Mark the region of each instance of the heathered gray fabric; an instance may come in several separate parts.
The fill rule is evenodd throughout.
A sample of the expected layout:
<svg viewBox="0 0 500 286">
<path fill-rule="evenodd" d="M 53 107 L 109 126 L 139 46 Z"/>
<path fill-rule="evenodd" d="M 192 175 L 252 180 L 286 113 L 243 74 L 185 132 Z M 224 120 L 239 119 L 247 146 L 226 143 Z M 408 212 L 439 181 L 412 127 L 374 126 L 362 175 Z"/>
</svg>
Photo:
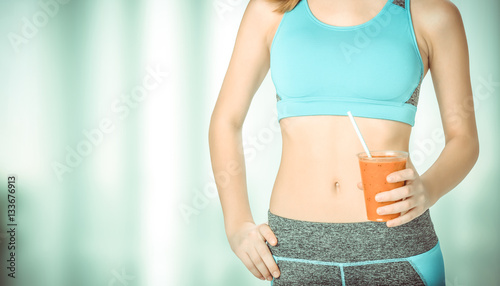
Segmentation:
<svg viewBox="0 0 500 286">
<path fill-rule="evenodd" d="M 286 257 L 312 260 L 341 262 L 353 262 L 408 257 L 423 253 L 435 246 L 438 240 L 430 215 L 429 209 L 424 214 L 407 223 L 397 227 L 387 228 L 384 222 L 336 223 L 327 223 L 296 220 L 275 215 L 268 211 L 268 223 L 278 240 L 277 246 L 270 246 L 273 255 Z"/>
<path fill-rule="evenodd" d="M 275 215 L 268 211 L 268 223 L 278 239 L 277 246 L 267 245 L 274 256 L 281 257 L 328 262 L 347 263 L 408 257 L 420 254 L 428 251 L 434 247 L 438 241 L 430 216 L 429 209 L 424 214 L 408 223 L 397 227 L 389 228 L 381 222 L 341 223 L 327 223 L 304 221 L 286 218 Z M 394 262 L 352 266 L 343 266 L 344 278 L 347 285 L 425 285 L 410 263 L 405 261 Z M 313 264 L 306 261 L 287 261 L 278 259 L 277 263 L 281 273 L 280 277 L 273 280 L 272 286 L 293 285 L 342 285 L 341 270 L 339 266 Z"/>
<path fill-rule="evenodd" d="M 426 286 L 418 274 L 414 269 L 409 262 L 403 261 L 405 262 L 396 262 L 380 264 L 374 264 L 358 266 L 344 267 L 344 273 L 346 285 L 352 286 L 357 285 L 361 286 L 370 285 L 399 286 L 401 285 Z M 332 285 L 342 285 L 340 284 L 329 284 Z"/>
<path fill-rule="evenodd" d="M 323 265 L 317 265 L 287 261 L 278 261 L 277 263 L 281 273 L 280 277 L 278 279 L 274 279 L 273 286 L 279 286 L 284 285 L 288 286 L 311 285 L 342 285 L 341 276 L 339 267 L 335 267 Z"/>
</svg>

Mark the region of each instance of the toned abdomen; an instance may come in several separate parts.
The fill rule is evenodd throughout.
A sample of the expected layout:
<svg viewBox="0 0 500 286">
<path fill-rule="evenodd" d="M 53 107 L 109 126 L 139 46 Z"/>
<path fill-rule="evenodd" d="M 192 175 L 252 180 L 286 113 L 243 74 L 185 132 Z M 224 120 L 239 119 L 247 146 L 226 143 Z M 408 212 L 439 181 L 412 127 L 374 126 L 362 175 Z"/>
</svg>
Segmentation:
<svg viewBox="0 0 500 286">
<path fill-rule="evenodd" d="M 275 214 L 290 218 L 309 221 L 330 222 L 355 222 L 366 221 L 366 214 L 363 193 L 357 187 L 357 183 L 361 181 L 358 160 L 355 154 L 364 151 L 347 116 L 301 116 L 285 118 L 280 121 L 283 143 L 282 156 L 277 176 L 273 187 L 270 204 L 270 210 Z M 373 150 L 397 150 L 408 151 L 408 146 L 411 129 L 410 125 L 394 121 L 366 118 L 355 118 L 369 148 Z"/>
</svg>

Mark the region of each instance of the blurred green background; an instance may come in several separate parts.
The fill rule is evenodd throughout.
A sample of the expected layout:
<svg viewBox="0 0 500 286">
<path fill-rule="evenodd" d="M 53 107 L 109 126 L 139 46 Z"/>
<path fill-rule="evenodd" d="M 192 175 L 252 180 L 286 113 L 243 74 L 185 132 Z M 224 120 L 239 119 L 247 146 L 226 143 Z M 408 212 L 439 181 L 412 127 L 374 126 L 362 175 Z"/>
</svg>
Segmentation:
<svg viewBox="0 0 500 286">
<path fill-rule="evenodd" d="M 208 123 L 230 58 L 239 24 L 248 1 L 238 0 L 183 1 L 53 0 L 31 1 L 0 1 L 0 97 L 0 197 L 0 252 L 1 256 L 0 285 L 72 286 L 87 285 L 270 285 L 254 278 L 232 252 L 225 237 L 222 214 L 211 170 L 208 148 Z M 480 158 L 470 175 L 454 190 L 440 200 L 431 211 L 445 257 L 447 285 L 500 285 L 500 246 L 498 173 L 500 116 L 499 2 L 495 0 L 475 1 L 453 1 L 461 11 L 469 41 L 471 72 L 481 144 Z M 266 222 L 269 197 L 279 165 L 281 142 L 280 133 L 273 128 L 276 123 L 274 87 L 269 73 L 254 99 L 244 127 L 244 142 L 249 154 L 246 161 L 249 194 L 255 222 Z M 423 84 L 417 120 L 412 136 L 411 153 L 420 158 L 417 167 L 421 173 L 436 159 L 445 143 L 431 139 L 433 132 L 441 127 L 432 83 L 428 75 Z M 7 175 L 16 174 L 16 279 L 8 278 L 9 236 L 7 232 Z"/>
</svg>

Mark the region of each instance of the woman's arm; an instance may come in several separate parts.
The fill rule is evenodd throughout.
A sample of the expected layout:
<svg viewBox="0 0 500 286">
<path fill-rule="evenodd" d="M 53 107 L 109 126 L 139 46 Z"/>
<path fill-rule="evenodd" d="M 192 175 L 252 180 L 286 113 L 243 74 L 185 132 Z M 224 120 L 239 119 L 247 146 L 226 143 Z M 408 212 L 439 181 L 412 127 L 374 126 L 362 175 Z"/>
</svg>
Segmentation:
<svg viewBox="0 0 500 286">
<path fill-rule="evenodd" d="M 443 13 L 437 11 L 433 18 L 435 25 L 428 27 L 431 47 L 429 55 L 430 68 L 433 82 L 436 93 L 441 115 L 445 137 L 445 147 L 437 161 L 421 177 L 426 187 L 432 195 L 432 204 L 461 182 L 473 167 L 479 155 L 479 147 L 474 108 L 469 66 L 469 58 L 467 41 L 460 13 L 454 4 L 448 1 L 441 1 Z"/>
<path fill-rule="evenodd" d="M 261 279 L 272 279 L 270 272 L 279 276 L 279 272 L 265 241 L 276 245 L 276 237 L 266 224 L 256 226 L 253 220 L 250 208 L 247 191 L 245 164 L 242 145 L 242 126 L 253 97 L 268 72 L 270 64 L 268 45 L 272 29 L 276 16 L 271 13 L 272 7 L 264 0 L 251 0 L 248 5 L 243 16 L 238 32 L 232 56 L 211 118 L 209 130 L 209 142 L 212 167 L 223 212 L 226 233 L 232 249 L 250 271 L 257 277 Z"/>
<path fill-rule="evenodd" d="M 479 149 L 469 68 L 469 59 L 467 42 L 461 16 L 455 5 L 447 0 L 427 0 L 411 6 L 413 14 L 420 13 L 426 17 L 421 26 L 427 47 L 429 67 L 437 97 L 445 136 L 445 146 L 439 157 L 431 167 L 419 177 L 414 167 L 391 174 L 388 178 L 388 182 L 403 181 L 408 181 L 406 186 L 380 194 L 376 199 L 380 201 L 390 201 L 406 198 L 405 200 L 379 209 L 382 214 L 404 212 L 402 216 L 387 222 L 387 226 L 396 226 L 407 222 L 420 215 L 461 182 L 473 167 L 478 157 Z"/>
</svg>

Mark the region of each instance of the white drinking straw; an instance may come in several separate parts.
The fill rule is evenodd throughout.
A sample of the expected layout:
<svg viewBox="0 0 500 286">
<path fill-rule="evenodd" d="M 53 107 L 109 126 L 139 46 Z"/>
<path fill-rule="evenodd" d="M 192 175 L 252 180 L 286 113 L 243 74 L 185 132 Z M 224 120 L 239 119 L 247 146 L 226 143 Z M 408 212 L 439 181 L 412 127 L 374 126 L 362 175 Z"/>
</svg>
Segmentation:
<svg viewBox="0 0 500 286">
<path fill-rule="evenodd" d="M 351 111 L 348 111 L 347 113 L 356 132 L 366 153 L 369 158 L 373 158 L 372 157 L 366 144 L 358 127 L 355 121 L 353 115 L 352 117 Z"/>
</svg>

